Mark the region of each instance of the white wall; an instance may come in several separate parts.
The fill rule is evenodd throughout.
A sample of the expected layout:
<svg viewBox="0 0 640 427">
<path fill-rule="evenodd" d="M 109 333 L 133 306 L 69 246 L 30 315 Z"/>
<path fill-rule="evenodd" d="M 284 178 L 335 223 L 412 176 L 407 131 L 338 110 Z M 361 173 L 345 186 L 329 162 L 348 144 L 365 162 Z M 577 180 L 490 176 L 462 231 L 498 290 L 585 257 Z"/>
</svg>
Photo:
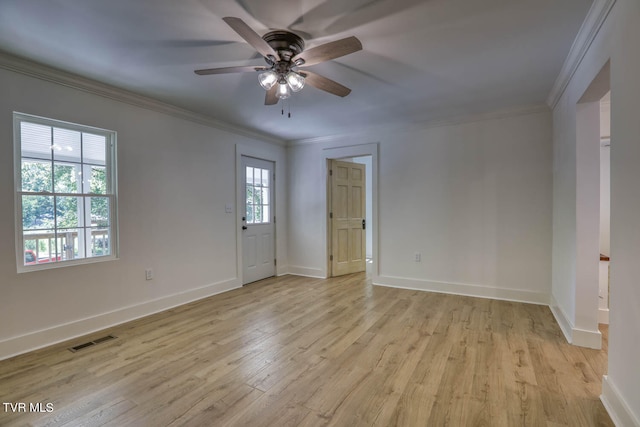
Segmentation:
<svg viewBox="0 0 640 427">
<path fill-rule="evenodd" d="M 613 46 L 611 70 L 611 135 L 612 139 L 611 158 L 611 273 L 609 348 L 609 373 L 603 385 L 604 400 L 617 415 L 621 426 L 640 426 L 640 326 L 640 287 L 638 283 L 640 276 L 640 228 L 637 223 L 640 216 L 640 119 L 640 50 L 637 45 L 640 38 L 640 3 L 636 0 L 617 0 L 615 22 L 617 31 Z"/>
<path fill-rule="evenodd" d="M 379 275 L 374 274 L 374 283 L 411 288 L 547 303 L 550 295 L 551 201 L 551 123 L 548 111 L 461 124 L 354 136 L 321 142 L 296 144 L 289 148 L 289 181 L 296 196 L 289 199 L 290 232 L 289 237 L 290 264 L 321 275 L 326 273 L 324 249 L 315 244 L 323 240 L 321 224 L 325 221 L 324 192 L 316 189 L 324 184 L 323 150 L 330 147 L 379 142 L 379 227 Z M 422 254 L 422 262 L 414 262 L 415 251 Z"/>
<path fill-rule="evenodd" d="M 572 327 L 571 339 L 574 344 L 595 348 L 601 348 L 601 335 L 598 328 L 599 250 L 600 236 L 600 201 L 599 197 L 600 177 L 600 155 L 599 102 L 581 102 L 575 105 L 576 112 L 576 269 L 575 317 L 571 319 Z"/>
<path fill-rule="evenodd" d="M 0 317 L 0 358 L 55 342 L 239 286 L 236 264 L 237 213 L 225 214 L 225 203 L 236 207 L 235 166 L 235 144 L 250 146 L 268 153 L 277 160 L 278 192 L 284 196 L 286 151 L 282 147 L 93 94 L 0 68 L 0 142 Z M 120 259 L 115 261 L 18 274 L 15 263 L 12 111 L 21 112 L 113 130 L 118 132 L 118 163 L 120 242 Z M 279 260 L 286 266 L 286 198 L 280 196 L 277 208 L 282 214 L 278 246 Z M 155 280 L 145 282 L 144 271 L 146 267 L 154 268 Z"/>
<path fill-rule="evenodd" d="M 553 298 L 557 307 L 570 323 L 577 318 L 576 302 L 581 289 L 575 278 L 576 262 L 576 104 L 607 61 L 611 60 L 611 217 L 611 280 L 608 373 L 603 382 L 603 403 L 618 426 L 640 426 L 640 370 L 637 365 L 640 352 L 640 290 L 637 283 L 640 272 L 640 230 L 637 219 L 640 215 L 640 146 L 638 139 L 640 132 L 640 85 L 637 78 L 640 73 L 640 52 L 637 48 L 637 42 L 640 38 L 640 4 L 635 0 L 617 0 L 572 77 L 553 114 L 554 138 Z"/>
<path fill-rule="evenodd" d="M 580 104 L 581 118 L 580 123 L 589 129 L 578 135 L 578 105 L 589 88 L 609 60 L 611 39 L 614 26 L 609 18 L 604 23 L 584 56 L 553 111 L 554 162 L 553 167 L 553 229 L 552 308 L 561 327 L 570 342 L 591 347 L 599 347 L 601 338 L 598 329 L 598 305 L 599 197 L 599 107 L 597 103 Z M 581 177 L 580 186 L 577 177 Z"/>
</svg>

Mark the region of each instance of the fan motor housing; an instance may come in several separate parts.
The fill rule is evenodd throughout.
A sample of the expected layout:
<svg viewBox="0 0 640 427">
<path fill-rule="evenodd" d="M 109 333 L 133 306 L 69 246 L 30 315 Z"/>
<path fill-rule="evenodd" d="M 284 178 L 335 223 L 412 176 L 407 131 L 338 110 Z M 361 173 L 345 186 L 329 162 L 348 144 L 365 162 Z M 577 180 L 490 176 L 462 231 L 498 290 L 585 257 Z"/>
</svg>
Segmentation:
<svg viewBox="0 0 640 427">
<path fill-rule="evenodd" d="M 284 30 L 276 30 L 267 33 L 262 37 L 279 55 L 282 60 L 289 61 L 293 57 L 303 51 L 305 46 L 304 40 L 299 36 L 291 32 Z"/>
</svg>

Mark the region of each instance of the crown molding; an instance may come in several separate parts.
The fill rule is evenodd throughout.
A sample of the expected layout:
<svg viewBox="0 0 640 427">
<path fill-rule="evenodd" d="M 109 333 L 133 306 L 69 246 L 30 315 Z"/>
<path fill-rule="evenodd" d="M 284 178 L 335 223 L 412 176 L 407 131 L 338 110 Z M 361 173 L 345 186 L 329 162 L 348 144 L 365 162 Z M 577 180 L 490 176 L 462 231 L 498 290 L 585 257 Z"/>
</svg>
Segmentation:
<svg viewBox="0 0 640 427">
<path fill-rule="evenodd" d="M 285 146 L 285 142 L 270 135 L 234 125 L 209 116 L 172 105 L 161 101 L 104 83 L 75 74 L 50 67 L 0 50 L 0 68 L 45 81 L 60 85 L 156 112 L 164 114 L 242 136 L 281 146 Z"/>
<path fill-rule="evenodd" d="M 545 104 L 522 106 L 482 113 L 457 116 L 448 118 L 428 121 L 388 125 L 377 125 L 366 128 L 368 129 L 324 136 L 295 140 L 287 140 L 287 146 L 295 146 L 334 142 L 349 137 L 365 137 L 373 133 L 378 135 L 382 132 L 408 132 L 440 127 L 453 126 L 485 121 L 496 120 L 518 116 L 550 112 L 549 107 Z"/>
<path fill-rule="evenodd" d="M 554 109 L 562 96 L 578 68 L 617 0 L 594 0 L 594 1 L 572 45 L 568 55 L 549 95 L 547 99 L 547 105 L 552 109 Z"/>
</svg>

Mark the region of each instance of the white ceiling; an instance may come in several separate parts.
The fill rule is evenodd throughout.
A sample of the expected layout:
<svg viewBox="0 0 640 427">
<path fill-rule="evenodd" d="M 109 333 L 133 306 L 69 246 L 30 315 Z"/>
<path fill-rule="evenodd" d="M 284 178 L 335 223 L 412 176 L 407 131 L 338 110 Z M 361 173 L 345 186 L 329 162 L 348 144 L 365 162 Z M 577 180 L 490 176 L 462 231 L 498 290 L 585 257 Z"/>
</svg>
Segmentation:
<svg viewBox="0 0 640 427">
<path fill-rule="evenodd" d="M 285 140 L 297 140 L 355 131 L 377 125 L 398 126 L 544 103 L 593 0 L 181 0 L 0 0 L 0 50 L 136 92 L 211 117 Z M 258 85 L 255 73 L 197 76 L 194 69 L 244 65 L 264 65 L 264 61 L 221 18 L 227 16 L 238 16 L 261 35 L 271 29 L 286 28 L 304 36 L 308 48 L 355 34 L 363 43 L 363 51 L 308 68 L 349 87 L 354 91 L 343 99 L 308 86 L 290 98 L 291 119 L 281 115 L 281 106 L 264 106 L 264 90 Z"/>
</svg>

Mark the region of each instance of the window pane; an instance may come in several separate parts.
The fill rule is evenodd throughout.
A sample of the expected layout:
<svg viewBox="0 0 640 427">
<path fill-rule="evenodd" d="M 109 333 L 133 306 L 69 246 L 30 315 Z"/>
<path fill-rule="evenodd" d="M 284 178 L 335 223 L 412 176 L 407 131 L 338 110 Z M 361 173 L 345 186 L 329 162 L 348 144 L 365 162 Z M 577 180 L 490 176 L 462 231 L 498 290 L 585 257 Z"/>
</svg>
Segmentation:
<svg viewBox="0 0 640 427">
<path fill-rule="evenodd" d="M 261 200 L 261 204 L 265 205 L 269 205 L 270 204 L 269 193 L 269 188 L 265 187 L 266 188 L 262 188 Z"/>
<path fill-rule="evenodd" d="M 56 228 L 75 228 L 81 226 L 79 222 L 78 208 L 82 198 L 76 197 L 56 197 Z"/>
<path fill-rule="evenodd" d="M 80 163 L 82 155 L 81 146 L 80 132 L 67 129 L 53 128 L 53 141 L 52 150 L 54 159 L 71 162 Z"/>
<path fill-rule="evenodd" d="M 22 226 L 24 230 L 46 229 L 53 228 L 55 215 L 54 214 L 54 200 L 53 196 L 30 196 L 24 195 L 22 198 Z"/>
<path fill-rule="evenodd" d="M 253 208 L 253 223 L 256 224 L 260 224 L 262 221 L 262 206 L 258 205 L 255 205 Z"/>
<path fill-rule="evenodd" d="M 106 170 L 104 167 L 96 166 L 92 166 L 91 169 L 90 185 L 89 192 L 95 194 L 107 194 L 107 183 Z"/>
<path fill-rule="evenodd" d="M 21 156 L 25 157 L 43 159 L 47 160 L 52 158 L 52 154 L 51 127 L 49 126 L 26 122 L 22 121 L 20 126 L 21 136 Z"/>
<path fill-rule="evenodd" d="M 247 184 L 246 187 L 246 204 L 251 204 L 253 203 L 253 199 L 254 187 L 251 185 Z"/>
<path fill-rule="evenodd" d="M 93 228 L 91 232 L 92 234 L 91 256 L 101 256 L 110 255 L 111 253 L 109 242 L 109 230 L 102 228 Z"/>
<path fill-rule="evenodd" d="M 32 250 L 25 250 L 24 253 L 24 264 L 26 265 L 35 264 L 37 259 L 37 257 L 34 251 Z"/>
<path fill-rule="evenodd" d="M 246 223 L 249 224 L 253 224 L 254 222 L 254 208 L 252 204 L 247 203 L 246 208 Z"/>
<path fill-rule="evenodd" d="M 246 167 L 246 181 L 247 185 L 253 185 L 254 181 L 253 180 L 253 168 L 251 167 Z"/>
<path fill-rule="evenodd" d="M 261 188 L 259 187 L 253 187 L 253 198 L 252 203 L 256 205 L 258 205 L 262 204 L 261 199 L 262 201 L 262 197 Z"/>
<path fill-rule="evenodd" d="M 108 227 L 110 224 L 110 212 L 109 197 L 90 197 L 90 223 L 92 227 Z"/>
<path fill-rule="evenodd" d="M 266 187 L 270 186 L 269 185 L 269 170 L 265 169 L 262 169 L 262 185 Z"/>
<path fill-rule="evenodd" d="M 51 163 L 49 162 L 34 160 L 27 160 L 23 159 L 21 170 L 22 191 L 29 192 L 51 192 L 52 184 Z"/>
<path fill-rule="evenodd" d="M 24 244 L 23 248 L 24 252 L 24 265 L 30 265 L 54 262 L 59 259 L 56 254 L 55 238 L 55 234 L 53 230 L 40 230 L 42 231 L 25 232 L 24 237 Z"/>
<path fill-rule="evenodd" d="M 261 169 L 259 168 L 254 168 L 254 185 L 257 186 L 261 186 L 262 181 L 261 176 Z"/>
<path fill-rule="evenodd" d="M 263 205 L 262 208 L 262 222 L 264 223 L 268 223 L 270 222 L 269 211 L 269 206 L 265 205 Z"/>
<path fill-rule="evenodd" d="M 78 175 L 80 171 L 79 165 L 59 163 L 57 161 L 54 165 L 54 188 L 56 193 L 78 193 Z"/>
<path fill-rule="evenodd" d="M 84 254 L 80 247 L 82 235 L 79 239 L 79 229 L 73 228 L 69 228 L 65 229 L 59 229 L 57 235 L 57 244 L 60 260 L 70 260 L 78 258 L 84 258 Z"/>
<path fill-rule="evenodd" d="M 106 159 L 107 141 L 105 136 L 86 133 L 82 133 L 83 155 L 83 162 L 98 165 L 106 165 Z"/>
</svg>

